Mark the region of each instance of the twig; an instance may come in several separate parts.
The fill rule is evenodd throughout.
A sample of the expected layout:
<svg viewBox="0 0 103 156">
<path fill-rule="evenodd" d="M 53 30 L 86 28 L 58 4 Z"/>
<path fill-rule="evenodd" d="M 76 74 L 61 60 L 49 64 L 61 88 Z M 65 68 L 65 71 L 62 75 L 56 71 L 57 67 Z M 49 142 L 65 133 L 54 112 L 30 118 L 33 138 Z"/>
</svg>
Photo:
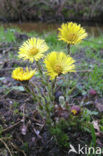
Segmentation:
<svg viewBox="0 0 103 156">
<path fill-rule="evenodd" d="M 8 146 L 3 139 L 0 138 L 0 140 L 4 145 L 8 151 L 10 155 L 11 156 L 13 156 Z"/>
<path fill-rule="evenodd" d="M 24 156 L 27 156 L 25 152 L 24 151 L 20 149 L 15 145 L 11 142 L 11 144 L 13 147 L 15 149 L 20 152 L 24 154 Z"/>
<path fill-rule="evenodd" d="M 6 132 L 13 128 L 21 123 L 21 120 L 19 121 L 13 125 L 1 131 L 1 134 Z"/>
<path fill-rule="evenodd" d="M 34 128 L 33 129 L 37 137 L 40 139 L 43 138 L 39 135 L 40 131 L 38 134 L 38 131 Z"/>
</svg>

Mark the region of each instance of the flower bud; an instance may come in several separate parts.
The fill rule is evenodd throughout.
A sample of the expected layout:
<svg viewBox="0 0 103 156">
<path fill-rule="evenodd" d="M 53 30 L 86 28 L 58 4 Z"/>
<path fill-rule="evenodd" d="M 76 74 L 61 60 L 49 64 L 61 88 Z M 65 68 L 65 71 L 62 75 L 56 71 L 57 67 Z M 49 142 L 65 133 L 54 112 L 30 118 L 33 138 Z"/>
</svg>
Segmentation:
<svg viewBox="0 0 103 156">
<path fill-rule="evenodd" d="M 71 107 L 71 111 L 73 115 L 78 115 L 80 112 L 81 111 L 80 106 L 75 105 Z"/>
<path fill-rule="evenodd" d="M 89 95 L 93 97 L 97 95 L 97 93 L 94 89 L 90 89 L 89 91 Z"/>
<path fill-rule="evenodd" d="M 59 103 L 61 106 L 62 107 L 66 106 L 65 105 L 65 101 L 64 96 L 59 96 Z"/>
</svg>

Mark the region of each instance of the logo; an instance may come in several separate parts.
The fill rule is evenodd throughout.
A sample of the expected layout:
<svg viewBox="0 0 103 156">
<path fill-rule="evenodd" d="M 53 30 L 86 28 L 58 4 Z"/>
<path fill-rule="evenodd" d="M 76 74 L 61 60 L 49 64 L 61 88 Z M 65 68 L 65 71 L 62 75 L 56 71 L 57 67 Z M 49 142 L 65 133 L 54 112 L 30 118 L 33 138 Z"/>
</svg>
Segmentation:
<svg viewBox="0 0 103 156">
<path fill-rule="evenodd" d="M 89 147 L 86 145 L 82 147 L 80 146 L 82 145 L 78 144 L 77 151 L 74 146 L 70 144 L 70 151 L 69 149 L 68 154 L 72 152 L 78 154 L 82 155 L 80 154 L 84 155 L 82 154 L 96 154 L 94 155 L 98 154 L 102 154 L 102 149 L 99 147 Z"/>
<path fill-rule="evenodd" d="M 70 143 L 70 148 L 71 148 L 68 153 L 69 154 L 70 152 L 79 153 L 75 150 L 74 145 L 73 147 Z"/>
</svg>

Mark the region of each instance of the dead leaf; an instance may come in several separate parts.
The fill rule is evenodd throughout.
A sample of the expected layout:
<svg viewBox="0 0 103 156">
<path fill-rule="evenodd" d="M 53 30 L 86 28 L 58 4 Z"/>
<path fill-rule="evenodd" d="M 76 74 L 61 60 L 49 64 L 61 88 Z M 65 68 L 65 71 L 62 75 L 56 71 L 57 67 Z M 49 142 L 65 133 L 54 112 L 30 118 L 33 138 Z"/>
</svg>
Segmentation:
<svg viewBox="0 0 103 156">
<path fill-rule="evenodd" d="M 99 112 L 103 112 L 103 104 L 99 103 L 96 103 L 95 106 L 97 108 Z"/>
<path fill-rule="evenodd" d="M 94 128 L 95 129 L 99 132 L 100 132 L 100 130 L 99 125 L 97 119 L 96 121 L 92 121 Z"/>
<path fill-rule="evenodd" d="M 103 144 L 102 144 L 100 139 L 98 138 L 96 141 L 97 144 L 101 147 L 103 147 Z"/>
<path fill-rule="evenodd" d="M 69 114 L 68 110 L 65 109 L 60 106 L 57 106 L 57 108 L 55 108 L 55 112 L 54 116 L 57 117 L 61 117 L 65 119 L 68 119 L 69 115 Z"/>
</svg>

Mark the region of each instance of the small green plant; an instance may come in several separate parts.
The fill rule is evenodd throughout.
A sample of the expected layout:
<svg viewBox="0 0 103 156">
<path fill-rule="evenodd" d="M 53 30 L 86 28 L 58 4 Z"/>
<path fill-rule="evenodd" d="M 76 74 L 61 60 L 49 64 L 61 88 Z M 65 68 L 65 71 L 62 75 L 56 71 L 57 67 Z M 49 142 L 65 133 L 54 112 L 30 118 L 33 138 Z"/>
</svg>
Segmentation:
<svg viewBox="0 0 103 156">
<path fill-rule="evenodd" d="M 60 147 L 65 147 L 66 148 L 67 147 L 68 149 L 69 143 L 69 138 L 67 134 L 66 135 L 67 128 L 69 125 L 67 121 L 66 123 L 66 121 L 62 119 L 63 120 L 59 120 L 61 121 L 56 124 L 55 125 L 55 126 L 50 127 L 50 129 L 51 135 L 55 136 L 55 140 Z"/>
</svg>

